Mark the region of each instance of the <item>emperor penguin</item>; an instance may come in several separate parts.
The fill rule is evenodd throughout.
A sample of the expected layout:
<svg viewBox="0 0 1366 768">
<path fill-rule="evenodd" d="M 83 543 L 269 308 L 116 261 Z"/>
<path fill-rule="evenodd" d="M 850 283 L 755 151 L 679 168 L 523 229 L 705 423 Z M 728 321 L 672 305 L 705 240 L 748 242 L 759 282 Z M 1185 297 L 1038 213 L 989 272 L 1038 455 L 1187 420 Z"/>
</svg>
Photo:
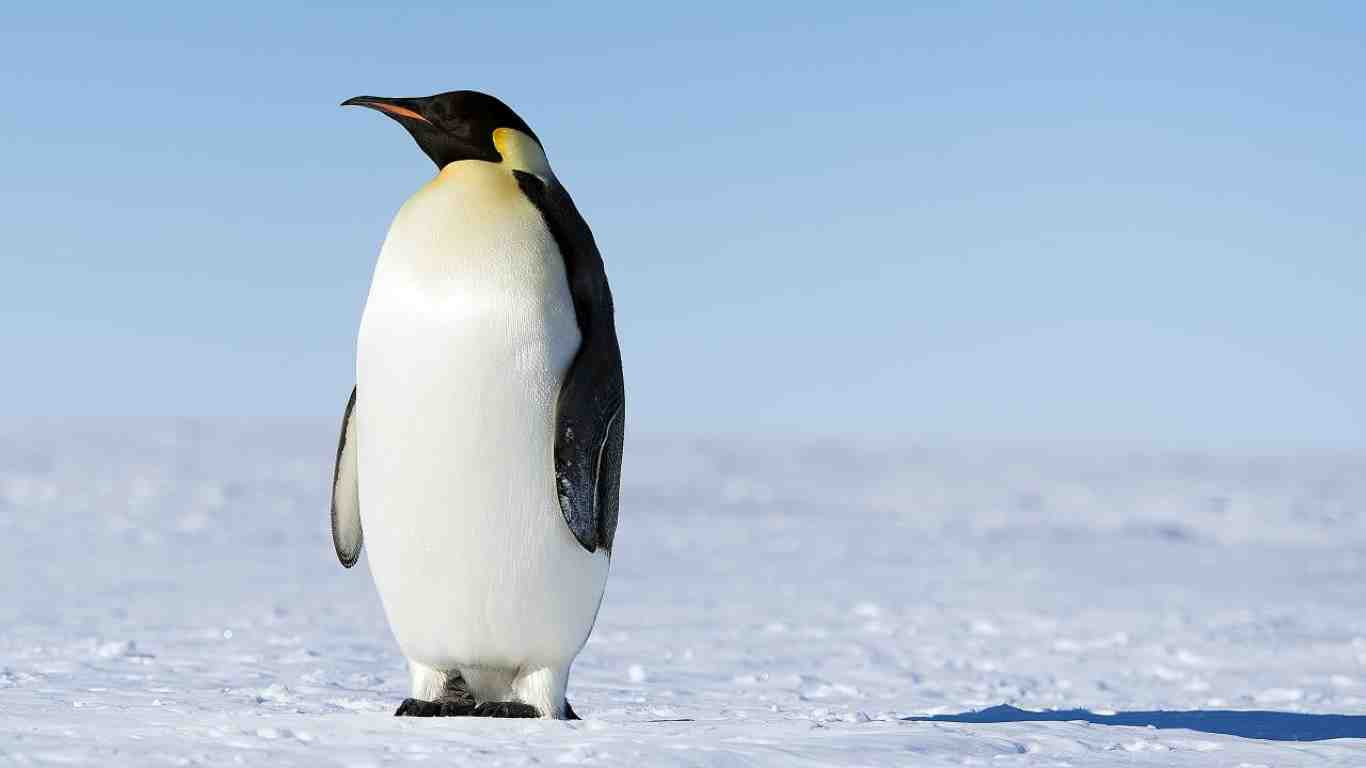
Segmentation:
<svg viewBox="0 0 1366 768">
<path fill-rule="evenodd" d="M 379 110 L 405 127 L 438 172 L 400 207 L 381 249 L 359 327 L 355 387 L 344 411 L 333 482 L 331 521 L 335 552 L 344 567 L 355 565 L 365 541 L 372 575 L 392 632 L 411 669 L 411 693 L 395 715 L 577 718 L 565 697 L 570 668 L 592 630 L 603 596 L 617 523 L 624 430 L 624 382 L 612 300 L 602 260 L 589 227 L 553 171 L 538 135 L 503 101 L 478 91 L 455 91 L 422 98 L 355 97 L 342 103 Z"/>
</svg>

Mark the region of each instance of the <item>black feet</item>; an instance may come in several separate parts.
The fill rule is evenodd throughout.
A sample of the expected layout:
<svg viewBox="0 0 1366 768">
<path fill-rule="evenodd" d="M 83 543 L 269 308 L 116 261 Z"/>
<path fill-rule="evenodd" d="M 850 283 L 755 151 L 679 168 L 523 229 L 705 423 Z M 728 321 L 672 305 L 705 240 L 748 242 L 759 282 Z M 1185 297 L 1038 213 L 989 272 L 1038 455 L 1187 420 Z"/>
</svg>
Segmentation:
<svg viewBox="0 0 1366 768">
<path fill-rule="evenodd" d="M 477 717 L 513 718 L 540 718 L 540 712 L 533 706 L 521 702 L 505 701 L 496 701 L 494 702 L 483 702 L 474 707 L 470 715 Z"/>
<path fill-rule="evenodd" d="M 447 679 L 445 689 L 437 699 L 430 701 L 413 698 L 405 699 L 395 712 L 395 716 L 430 717 L 445 717 L 468 716 L 472 714 L 475 708 L 475 701 L 462 676 L 458 673 L 453 673 Z"/>
<path fill-rule="evenodd" d="M 408 698 L 403 701 L 395 712 L 395 716 L 428 717 L 441 717 L 468 716 L 474 713 L 475 707 L 472 702 L 458 699 L 446 699 L 435 701 L 428 701 L 412 698 Z"/>
<path fill-rule="evenodd" d="M 445 700 L 431 701 L 409 698 L 403 701 L 395 712 L 395 716 L 424 717 L 453 717 L 538 718 L 541 714 L 535 707 L 521 702 L 507 701 L 485 702 L 477 705 L 461 700 Z M 569 711 L 570 719 L 579 719 Z"/>
<path fill-rule="evenodd" d="M 430 701 L 413 698 L 405 699 L 395 711 L 395 716 L 422 717 L 454 717 L 539 718 L 542 714 L 535 706 L 515 701 L 489 701 L 476 704 L 473 695 L 463 679 L 457 672 L 448 677 L 445 689 L 437 699 Z M 564 718 L 570 720 L 580 720 L 578 716 L 566 700 L 564 710 Z"/>
</svg>

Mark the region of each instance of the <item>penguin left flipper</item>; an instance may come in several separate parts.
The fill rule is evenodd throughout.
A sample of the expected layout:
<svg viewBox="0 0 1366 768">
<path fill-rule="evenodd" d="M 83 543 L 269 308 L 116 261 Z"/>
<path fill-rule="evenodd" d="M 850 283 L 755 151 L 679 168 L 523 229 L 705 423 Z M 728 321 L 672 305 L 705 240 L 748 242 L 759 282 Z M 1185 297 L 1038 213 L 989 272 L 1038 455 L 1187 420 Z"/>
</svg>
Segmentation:
<svg viewBox="0 0 1366 768">
<path fill-rule="evenodd" d="M 614 310 L 603 262 L 591 232 L 566 190 L 552 177 L 548 179 L 520 170 L 514 172 L 524 195 L 539 209 L 561 252 L 581 338 L 581 345 L 566 375 L 558 397 L 555 442 L 555 478 L 562 515 L 579 543 L 590 553 L 602 548 L 611 553 L 618 516 L 621 462 L 624 438 L 625 396 L 621 357 L 614 324 Z"/>
<path fill-rule="evenodd" d="M 338 559 L 344 567 L 351 568 L 357 561 L 364 542 L 359 509 L 356 430 L 353 418 L 357 395 L 354 386 L 343 417 L 338 446 L 332 491 L 330 519 L 334 546 Z"/>
</svg>

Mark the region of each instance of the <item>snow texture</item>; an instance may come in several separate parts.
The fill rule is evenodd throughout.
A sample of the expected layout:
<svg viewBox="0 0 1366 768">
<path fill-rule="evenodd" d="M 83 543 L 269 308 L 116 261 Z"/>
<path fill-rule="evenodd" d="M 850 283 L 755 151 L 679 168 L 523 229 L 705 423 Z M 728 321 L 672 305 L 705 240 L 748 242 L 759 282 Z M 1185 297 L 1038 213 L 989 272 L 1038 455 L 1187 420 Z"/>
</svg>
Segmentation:
<svg viewBox="0 0 1366 768">
<path fill-rule="evenodd" d="M 568 693 L 583 722 L 393 718 L 408 681 L 364 564 L 345 572 L 334 558 L 326 516 L 334 436 L 329 429 L 221 433 L 187 425 L 158 434 L 11 433 L 0 455 L 0 763 L 132 765 L 517 765 L 531 763 L 726 765 L 1366 765 L 1366 460 L 1345 456 L 1246 458 L 1024 445 L 631 438 L 626 456 L 622 513 L 611 579 L 596 629 L 575 668 Z"/>
</svg>

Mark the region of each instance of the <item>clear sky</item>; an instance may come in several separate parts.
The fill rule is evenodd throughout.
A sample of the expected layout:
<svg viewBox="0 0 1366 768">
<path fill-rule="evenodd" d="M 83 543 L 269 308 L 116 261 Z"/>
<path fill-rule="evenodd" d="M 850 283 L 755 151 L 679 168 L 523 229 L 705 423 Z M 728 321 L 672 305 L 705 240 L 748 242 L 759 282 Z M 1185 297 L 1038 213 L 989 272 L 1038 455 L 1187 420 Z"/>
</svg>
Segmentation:
<svg viewBox="0 0 1366 768">
<path fill-rule="evenodd" d="M 351 386 L 355 333 L 376 254 L 394 210 L 435 170 L 399 127 L 375 113 L 336 107 L 350 95 L 422 95 L 465 87 L 496 93 L 528 119 L 597 235 L 616 295 L 634 432 L 865 433 L 993 438 L 1112 439 L 1181 444 L 1292 443 L 1366 449 L 1366 6 L 1356 3 L 1079 3 L 823 4 L 821 11 L 741 3 L 554 7 L 309 7 L 286 4 L 44 4 L 6 7 L 0 59 L 0 163 L 4 163 L 1 422 L 335 423 Z"/>
</svg>

